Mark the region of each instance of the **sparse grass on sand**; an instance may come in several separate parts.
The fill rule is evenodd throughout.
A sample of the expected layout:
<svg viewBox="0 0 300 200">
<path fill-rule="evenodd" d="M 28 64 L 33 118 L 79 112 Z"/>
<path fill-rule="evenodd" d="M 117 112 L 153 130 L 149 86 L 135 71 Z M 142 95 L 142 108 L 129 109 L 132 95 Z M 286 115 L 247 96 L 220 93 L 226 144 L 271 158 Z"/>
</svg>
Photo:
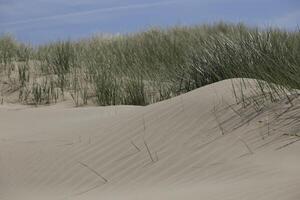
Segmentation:
<svg viewBox="0 0 300 200">
<path fill-rule="evenodd" d="M 241 24 L 235 25 L 231 24 L 220 23 L 213 25 L 207 25 L 188 27 L 175 27 L 168 29 L 153 28 L 147 31 L 138 33 L 114 36 L 97 36 L 76 41 L 59 41 L 34 47 L 20 43 L 7 34 L 0 37 L 0 64 L 1 84 L 7 85 L 4 96 L 8 93 L 17 92 L 19 101 L 26 104 L 46 104 L 53 103 L 64 99 L 67 93 L 73 100 L 76 106 L 84 105 L 93 102 L 99 105 L 118 105 L 122 104 L 145 105 L 166 99 L 192 90 L 211 83 L 230 78 L 247 78 L 256 79 L 256 85 L 253 89 L 252 97 L 259 96 L 263 98 L 248 98 L 243 92 L 246 86 L 247 79 L 242 80 L 239 86 L 233 85 L 235 97 L 246 105 L 249 99 L 259 111 L 266 100 L 275 101 L 282 97 L 287 98 L 291 103 L 300 86 L 300 33 L 296 31 L 288 31 L 271 28 L 267 29 L 251 28 Z"/>
</svg>

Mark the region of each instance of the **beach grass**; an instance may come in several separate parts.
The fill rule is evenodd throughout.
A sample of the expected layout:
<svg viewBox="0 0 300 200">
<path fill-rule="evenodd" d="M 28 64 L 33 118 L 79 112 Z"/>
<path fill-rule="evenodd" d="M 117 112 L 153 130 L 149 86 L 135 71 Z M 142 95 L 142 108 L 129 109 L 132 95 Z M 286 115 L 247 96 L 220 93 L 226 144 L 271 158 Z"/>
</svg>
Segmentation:
<svg viewBox="0 0 300 200">
<path fill-rule="evenodd" d="M 99 35 L 75 41 L 70 40 L 53 42 L 37 46 L 33 46 L 19 42 L 10 35 L 1 35 L 0 40 L 0 69 L 1 77 L 6 77 L 6 81 L 11 82 L 19 93 L 19 101 L 23 103 L 44 104 L 55 103 L 60 99 L 64 99 L 66 93 L 70 94 L 76 106 L 85 105 L 92 102 L 102 106 L 127 104 L 132 105 L 146 105 L 170 98 L 206 85 L 226 79 L 235 78 L 242 78 L 239 86 L 233 85 L 235 97 L 246 105 L 246 99 L 257 105 L 257 109 L 260 109 L 261 102 L 254 98 L 245 97 L 244 91 L 248 79 L 256 79 L 256 87 L 252 88 L 252 97 L 259 95 L 262 102 L 275 101 L 281 98 L 286 98 L 292 103 L 292 95 L 298 95 L 297 91 L 300 87 L 300 32 L 283 30 L 274 28 L 261 28 L 251 27 L 241 24 L 229 24 L 220 22 L 212 25 L 190 26 L 178 26 L 166 29 L 160 28 L 152 28 L 143 32 L 120 35 Z"/>
</svg>

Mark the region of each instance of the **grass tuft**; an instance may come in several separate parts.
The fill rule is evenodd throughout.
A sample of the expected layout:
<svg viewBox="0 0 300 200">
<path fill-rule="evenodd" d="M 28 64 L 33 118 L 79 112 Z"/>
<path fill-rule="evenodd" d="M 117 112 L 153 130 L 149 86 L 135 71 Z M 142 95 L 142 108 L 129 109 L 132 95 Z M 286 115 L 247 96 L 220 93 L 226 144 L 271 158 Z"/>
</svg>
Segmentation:
<svg viewBox="0 0 300 200">
<path fill-rule="evenodd" d="M 187 27 L 183 26 L 166 29 L 154 28 L 138 33 L 114 36 L 98 36 L 76 41 L 60 41 L 34 47 L 20 43 L 9 35 L 0 35 L 0 75 L 13 85 L 19 81 L 20 101 L 25 102 L 24 98 L 33 100 L 37 104 L 52 103 L 64 98 L 66 92 L 70 94 L 76 106 L 85 105 L 89 102 L 94 102 L 101 106 L 126 104 L 137 105 L 145 105 L 173 97 L 211 83 L 231 78 L 243 78 L 239 85 L 233 85 L 234 94 L 238 102 L 245 106 L 252 104 L 259 111 L 268 102 L 274 102 L 286 97 L 292 106 L 293 101 L 290 94 L 299 95 L 297 91 L 300 87 L 300 31 L 288 31 L 271 28 L 264 29 L 250 28 L 242 24 L 235 24 L 217 23 L 219 24 Z M 256 86 L 251 89 L 251 98 L 245 93 L 248 79 L 256 79 Z"/>
</svg>

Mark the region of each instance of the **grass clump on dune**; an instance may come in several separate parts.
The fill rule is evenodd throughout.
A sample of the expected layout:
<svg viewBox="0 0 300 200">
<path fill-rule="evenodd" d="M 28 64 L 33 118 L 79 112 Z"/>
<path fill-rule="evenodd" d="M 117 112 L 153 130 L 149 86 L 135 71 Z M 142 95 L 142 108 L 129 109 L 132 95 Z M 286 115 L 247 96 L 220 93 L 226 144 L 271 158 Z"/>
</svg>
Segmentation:
<svg viewBox="0 0 300 200">
<path fill-rule="evenodd" d="M 92 101 L 100 105 L 113 105 L 122 104 L 145 105 L 166 99 L 211 83 L 230 78 L 246 78 L 257 79 L 257 86 L 253 91 L 261 94 L 267 98 L 273 100 L 296 89 L 300 89 L 300 33 L 295 31 L 288 31 L 277 29 L 268 29 L 250 28 L 241 24 L 236 25 L 221 23 L 218 24 L 187 27 L 175 27 L 168 29 L 153 29 L 143 32 L 131 34 L 114 36 L 96 36 L 91 38 L 75 41 L 62 41 L 50 43 L 33 48 L 15 41 L 12 37 L 5 35 L 0 38 L 0 73 L 7 76 L 9 81 L 16 81 L 21 102 L 39 104 L 55 102 L 65 97 L 65 93 L 71 94 L 72 98 L 77 106 L 87 104 Z M 13 70 L 19 70 L 19 76 L 14 77 Z M 36 89 L 41 86 L 45 89 Z"/>
</svg>

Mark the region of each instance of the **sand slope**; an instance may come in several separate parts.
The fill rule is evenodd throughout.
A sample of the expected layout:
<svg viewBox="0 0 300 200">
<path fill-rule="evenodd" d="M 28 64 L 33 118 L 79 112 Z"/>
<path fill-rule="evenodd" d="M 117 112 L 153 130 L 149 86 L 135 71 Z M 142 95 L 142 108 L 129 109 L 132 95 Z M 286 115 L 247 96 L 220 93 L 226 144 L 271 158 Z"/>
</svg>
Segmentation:
<svg viewBox="0 0 300 200">
<path fill-rule="evenodd" d="M 284 102 L 272 105 L 262 113 L 256 113 L 253 108 L 242 109 L 240 105 L 235 105 L 235 100 L 232 95 L 231 80 L 226 80 L 199 89 L 172 99 L 144 107 L 125 106 L 72 108 L 64 105 L 57 105 L 35 108 L 23 106 L 0 105 L 0 199 L 68 199 L 72 200 L 109 199 L 144 199 L 148 200 L 171 199 L 247 200 L 300 200 L 300 146 L 299 137 L 295 135 L 299 132 L 299 107 L 297 103 L 292 107 Z"/>
</svg>

